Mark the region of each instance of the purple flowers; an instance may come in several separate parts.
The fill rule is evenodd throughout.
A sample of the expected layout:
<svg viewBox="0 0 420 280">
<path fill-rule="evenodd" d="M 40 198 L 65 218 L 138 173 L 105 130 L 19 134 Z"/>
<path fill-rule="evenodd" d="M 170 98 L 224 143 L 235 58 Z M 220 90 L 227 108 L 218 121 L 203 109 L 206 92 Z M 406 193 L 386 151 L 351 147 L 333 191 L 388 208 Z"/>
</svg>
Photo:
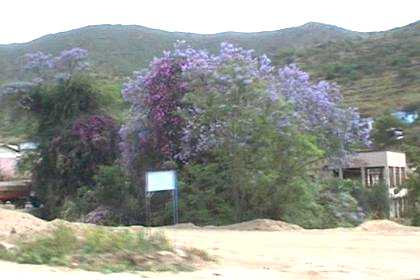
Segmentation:
<svg viewBox="0 0 420 280">
<path fill-rule="evenodd" d="M 43 52 L 37 52 L 33 53 L 29 53 L 24 56 L 25 62 L 24 69 L 37 72 L 46 69 L 52 69 L 54 65 L 54 61 L 52 55 L 48 54 L 44 54 Z"/>
<path fill-rule="evenodd" d="M 113 119 L 109 118 L 111 117 L 94 115 L 85 120 L 81 119 L 77 120 L 73 126 L 72 134 L 78 137 L 82 142 L 95 144 L 96 145 L 101 145 L 107 142 L 110 138 L 108 134 L 111 133 L 115 133 L 117 130 L 117 126 Z"/>
<path fill-rule="evenodd" d="M 271 117 L 277 119 L 277 128 L 280 135 L 289 126 L 298 124 L 300 131 L 316 136 L 320 147 L 327 151 L 328 156 L 341 156 L 351 150 L 354 145 L 368 144 L 369 132 L 365 120 L 361 118 L 356 109 L 344 107 L 338 86 L 324 81 L 313 83 L 308 74 L 301 70 L 295 64 L 276 70 L 267 56 L 256 56 L 252 50 L 245 50 L 230 43 L 222 43 L 218 54 L 212 55 L 205 51 L 193 49 L 183 42 L 178 42 L 174 50 L 165 52 L 162 57 L 154 60 L 147 69 L 136 73 L 124 86 L 122 92 L 124 99 L 132 105 L 132 115 L 121 131 L 124 158 L 139 158 L 129 153 L 139 153 L 146 148 L 157 151 L 168 160 L 176 159 L 184 161 L 194 154 L 208 150 L 218 145 L 221 132 L 227 124 L 220 122 L 205 123 L 202 116 L 209 110 L 208 104 L 199 104 L 204 101 L 199 96 L 219 98 L 226 98 L 227 104 L 233 93 L 239 92 L 245 100 L 240 109 L 221 104 L 214 112 L 226 113 L 230 110 L 251 110 L 253 115 L 267 114 L 263 107 L 270 104 L 284 103 L 290 107 L 290 111 L 269 112 Z M 240 143 L 248 141 L 246 134 Z M 252 119 L 246 120 L 252 127 Z"/>
<path fill-rule="evenodd" d="M 46 54 L 42 52 L 29 53 L 24 56 L 25 62 L 24 68 L 26 71 L 30 71 L 40 76 L 44 79 L 51 78 L 51 75 L 55 75 L 60 78 L 66 77 L 70 77 L 74 72 L 79 71 L 83 71 L 89 68 L 89 64 L 85 61 L 88 55 L 88 51 L 84 49 L 78 48 L 73 48 L 71 49 L 62 51 L 59 55 L 55 57 L 50 54 Z"/>
<path fill-rule="evenodd" d="M 65 72 L 69 72 L 71 73 L 76 70 L 79 71 L 86 70 L 88 67 L 88 65 L 85 61 L 88 55 L 88 51 L 84 49 L 80 48 L 73 48 L 71 49 L 62 51 L 59 56 L 55 57 L 53 65 L 57 70 Z"/>
</svg>

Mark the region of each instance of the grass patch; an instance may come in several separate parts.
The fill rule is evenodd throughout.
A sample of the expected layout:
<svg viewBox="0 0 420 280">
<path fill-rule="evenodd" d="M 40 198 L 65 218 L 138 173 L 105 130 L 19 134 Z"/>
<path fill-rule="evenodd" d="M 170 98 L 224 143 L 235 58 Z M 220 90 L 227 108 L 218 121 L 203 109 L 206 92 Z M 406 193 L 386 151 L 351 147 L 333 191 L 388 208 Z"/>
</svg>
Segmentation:
<svg viewBox="0 0 420 280">
<path fill-rule="evenodd" d="M 86 230 L 81 236 L 77 236 L 71 228 L 59 225 L 50 235 L 39 237 L 32 241 L 17 243 L 16 248 L 8 251 L 0 248 L 0 259 L 21 263 L 54 265 L 55 266 L 65 266 L 107 273 L 127 271 L 190 271 L 194 269 L 192 260 L 199 258 L 203 261 L 212 261 L 211 257 L 204 251 L 192 248 L 185 249 L 182 257 L 176 254 L 174 249 L 166 237 L 160 233 L 150 233 L 115 230 L 111 230 L 103 228 L 97 228 Z"/>
<path fill-rule="evenodd" d="M 190 256 L 190 258 L 194 256 L 199 258 L 205 261 L 212 262 L 216 261 L 215 258 L 210 255 L 205 251 L 200 249 L 194 248 L 188 248 L 184 251 Z"/>
</svg>

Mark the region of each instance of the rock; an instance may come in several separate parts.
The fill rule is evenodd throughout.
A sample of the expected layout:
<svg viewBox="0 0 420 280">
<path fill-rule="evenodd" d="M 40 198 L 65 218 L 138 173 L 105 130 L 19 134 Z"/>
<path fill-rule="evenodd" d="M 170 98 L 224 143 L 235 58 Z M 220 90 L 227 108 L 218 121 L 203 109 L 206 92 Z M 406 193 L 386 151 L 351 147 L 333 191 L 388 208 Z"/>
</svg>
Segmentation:
<svg viewBox="0 0 420 280">
<path fill-rule="evenodd" d="M 178 248 L 179 249 L 175 249 L 175 253 L 180 257 L 182 258 L 186 258 L 188 257 L 187 253 L 183 250 Z"/>
<path fill-rule="evenodd" d="M 167 256 L 172 257 L 176 255 L 172 252 L 168 251 L 160 251 L 156 253 L 157 255 L 167 257 Z"/>
<path fill-rule="evenodd" d="M 175 263 L 183 260 L 182 259 L 182 258 L 174 253 L 169 251 L 160 251 L 155 254 L 158 256 L 159 262 L 170 263 Z"/>
</svg>

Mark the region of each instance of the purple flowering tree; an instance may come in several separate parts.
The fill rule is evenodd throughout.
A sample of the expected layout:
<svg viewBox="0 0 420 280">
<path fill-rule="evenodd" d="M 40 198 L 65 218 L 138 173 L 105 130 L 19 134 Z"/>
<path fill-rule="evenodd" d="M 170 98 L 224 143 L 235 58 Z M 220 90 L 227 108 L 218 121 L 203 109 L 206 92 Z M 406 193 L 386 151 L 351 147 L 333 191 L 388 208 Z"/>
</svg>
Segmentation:
<svg viewBox="0 0 420 280">
<path fill-rule="evenodd" d="M 256 127 L 256 120 L 262 116 L 269 117 L 270 121 L 276 124 L 276 130 L 279 135 L 287 135 L 288 127 L 295 126 L 298 131 L 312 135 L 316 138 L 316 144 L 325 151 L 324 155 L 331 158 L 344 158 L 354 147 L 369 144 L 369 132 L 367 124 L 354 108 L 345 108 L 337 86 L 324 81 L 316 83 L 311 82 L 308 74 L 299 69 L 295 64 L 277 70 L 265 55 L 257 56 L 250 50 L 246 50 L 228 43 L 223 43 L 218 54 L 212 55 L 205 51 L 193 49 L 179 42 L 174 50 L 164 53 L 162 58 L 154 60 L 148 69 L 134 74 L 133 78 L 124 85 L 123 96 L 132 106 L 132 117 L 121 130 L 123 155 L 129 165 L 133 160 L 141 158 L 142 149 L 157 150 L 168 159 L 185 162 L 203 153 L 226 144 L 226 139 L 238 146 L 246 147 Z"/>
<path fill-rule="evenodd" d="M 89 65 L 86 61 L 88 54 L 87 50 L 80 48 L 74 48 L 62 51 L 59 55 L 55 56 L 41 52 L 29 53 L 24 56 L 24 65 L 23 69 L 36 77 L 32 80 L 36 84 L 50 81 L 56 79 L 62 80 L 63 79 L 68 79 L 75 74 L 88 69 Z"/>
<path fill-rule="evenodd" d="M 88 56 L 88 51 L 81 48 L 73 48 L 71 49 L 62 51 L 59 55 L 55 56 L 51 54 L 47 54 L 40 51 L 32 53 L 25 54 L 23 58 L 23 65 L 22 69 L 29 79 L 30 80 L 5 84 L 0 86 L 0 101 L 4 104 L 8 104 L 6 99 L 11 98 L 13 102 L 17 101 L 14 99 L 22 99 L 24 103 L 28 101 L 26 94 L 34 88 L 34 87 L 54 83 L 58 81 L 68 81 L 75 75 L 83 72 L 89 69 L 89 63 L 86 61 Z"/>
</svg>

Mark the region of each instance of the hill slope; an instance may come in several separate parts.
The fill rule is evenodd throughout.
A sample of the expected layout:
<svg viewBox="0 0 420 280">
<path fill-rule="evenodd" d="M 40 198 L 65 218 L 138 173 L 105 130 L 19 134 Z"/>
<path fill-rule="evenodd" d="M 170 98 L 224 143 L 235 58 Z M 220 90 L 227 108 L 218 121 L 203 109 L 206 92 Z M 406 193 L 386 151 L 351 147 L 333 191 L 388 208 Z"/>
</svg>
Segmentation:
<svg viewBox="0 0 420 280">
<path fill-rule="evenodd" d="M 107 79 L 105 86 L 110 93 L 118 90 L 121 78 L 130 75 L 132 71 L 145 67 L 154 56 L 159 56 L 163 50 L 171 48 L 175 40 L 185 40 L 194 47 L 205 48 L 214 51 L 222 41 L 228 41 L 246 48 L 253 48 L 259 53 L 267 53 L 277 65 L 294 62 L 317 78 L 327 79 L 339 83 L 348 104 L 359 107 L 366 115 L 375 116 L 388 109 L 399 110 L 417 110 L 420 114 L 420 20 L 410 25 L 382 32 L 363 33 L 346 30 L 335 26 L 312 22 L 301 26 L 274 31 L 251 33 L 230 32 L 208 35 L 162 31 L 139 26 L 108 25 L 90 26 L 56 34 L 48 35 L 27 43 L 20 44 L 0 45 L 0 82 L 19 80 L 20 74 L 19 70 L 23 55 L 28 52 L 41 51 L 55 54 L 64 49 L 75 47 L 81 47 L 89 50 L 91 63 L 96 73 L 105 78 L 116 77 L 118 82 L 113 79 Z M 420 131 L 420 123 L 415 131 Z"/>
<path fill-rule="evenodd" d="M 334 81 L 340 85 L 348 103 L 359 107 L 366 113 L 370 115 L 376 115 L 389 108 L 404 110 L 420 106 L 420 21 L 408 26 L 380 33 L 373 34 L 363 39 L 356 39 L 331 42 L 299 50 L 294 48 L 279 51 L 274 59 L 279 64 L 295 62 L 316 77 Z"/>
<path fill-rule="evenodd" d="M 213 50 L 223 41 L 227 41 L 238 44 L 246 48 L 251 48 L 260 53 L 275 54 L 279 48 L 311 46 L 333 40 L 340 40 L 358 38 L 366 35 L 333 26 L 316 23 L 309 23 L 302 26 L 275 31 L 252 33 L 244 33 L 230 32 L 208 35 L 187 33 L 169 32 L 138 26 L 108 25 L 91 26 L 56 34 L 44 36 L 28 43 L 20 44 L 0 45 L 0 81 L 15 79 L 18 71 L 22 55 L 28 52 L 39 51 L 55 53 L 67 48 L 76 47 L 81 47 L 89 50 L 93 65 L 99 72 L 110 75 L 124 76 L 141 67 L 145 67 L 153 57 L 160 55 L 163 50 L 171 48 L 175 40 L 185 40 L 193 46 Z"/>
</svg>

